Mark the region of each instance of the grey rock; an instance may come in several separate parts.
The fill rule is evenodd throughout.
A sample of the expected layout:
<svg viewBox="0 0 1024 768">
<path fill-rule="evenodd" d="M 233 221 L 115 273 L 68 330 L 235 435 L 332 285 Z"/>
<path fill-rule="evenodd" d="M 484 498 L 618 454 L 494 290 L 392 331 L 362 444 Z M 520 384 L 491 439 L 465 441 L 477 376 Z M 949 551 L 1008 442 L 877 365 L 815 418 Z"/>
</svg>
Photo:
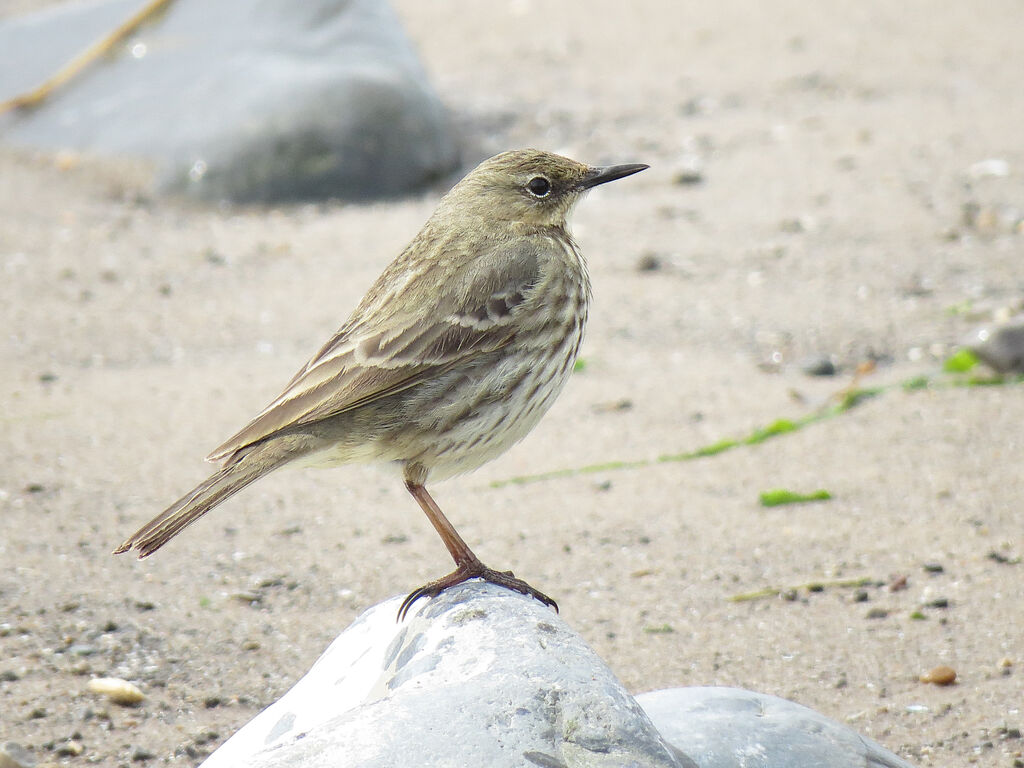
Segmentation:
<svg viewBox="0 0 1024 768">
<path fill-rule="evenodd" d="M 675 746 L 692 757 L 701 768 L 816 768 L 823 765 L 832 768 L 914 768 L 911 764 L 885 749 L 873 741 L 808 708 L 778 697 L 735 688 L 717 687 L 690 687 L 664 690 L 642 694 L 636 697 L 662 735 Z"/>
<path fill-rule="evenodd" d="M 414 606 L 414 613 L 403 623 L 396 622 L 399 597 L 370 608 L 336 639 L 309 671 L 289 692 L 236 733 L 202 765 L 206 768 L 336 768 L 380 766 L 467 766 L 565 768 L 637 766 L 785 768 L 908 768 L 909 764 L 858 734 L 804 707 L 773 697 L 736 689 L 709 688 L 675 689 L 631 697 L 604 663 L 559 616 L 532 599 L 487 584 L 467 583 Z"/>
<path fill-rule="evenodd" d="M 205 199 L 265 201 L 327 198 L 364 199 L 408 193 L 450 173 L 457 161 L 457 152 L 443 109 L 394 13 L 383 0 L 217 0 L 176 0 L 162 16 L 135 32 L 113 57 L 99 61 L 36 108 L 0 116 L 0 138 L 12 145 L 60 149 L 148 161 L 156 167 L 159 188 Z M 0 68 L 0 98 L 9 98 L 38 84 L 73 56 L 131 16 L 143 0 L 103 0 L 91 3 L 74 3 L 0 22 L 0 51 L 20 66 Z"/>
<path fill-rule="evenodd" d="M 35 760 L 27 750 L 14 742 L 9 741 L 0 745 L 0 768 L 33 768 L 36 764 Z"/>
<path fill-rule="evenodd" d="M 204 768 L 313 766 L 462 766 L 570 768 L 594 767 L 693 768 L 694 764 L 667 744 L 609 669 L 554 612 L 534 600 L 490 585 L 471 582 L 419 603 L 404 623 L 396 623 L 398 597 L 370 609 L 339 636 L 308 672 L 288 693 L 240 730 L 203 763 Z"/>
<path fill-rule="evenodd" d="M 837 369 L 834 363 L 830 357 L 826 355 L 815 355 L 806 358 L 801 361 L 799 365 L 802 372 L 810 376 L 832 376 L 837 373 Z"/>
<path fill-rule="evenodd" d="M 1001 324 L 983 326 L 977 329 L 965 340 L 964 344 L 976 357 L 999 373 L 1024 373 L 1024 315 L 1019 315 Z"/>
</svg>

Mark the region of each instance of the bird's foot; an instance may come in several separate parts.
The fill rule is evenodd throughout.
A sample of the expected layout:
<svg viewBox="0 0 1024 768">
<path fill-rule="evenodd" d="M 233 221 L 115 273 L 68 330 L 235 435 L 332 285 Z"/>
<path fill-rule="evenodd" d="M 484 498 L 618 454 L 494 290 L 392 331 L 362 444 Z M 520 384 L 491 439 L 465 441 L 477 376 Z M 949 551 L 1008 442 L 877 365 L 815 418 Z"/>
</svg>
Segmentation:
<svg viewBox="0 0 1024 768">
<path fill-rule="evenodd" d="M 423 597 L 433 598 L 445 590 L 473 578 L 479 578 L 483 580 L 532 597 L 558 612 L 558 607 L 555 601 L 543 593 L 537 590 L 524 581 L 515 577 L 512 571 L 497 571 L 487 567 L 478 559 L 458 566 L 452 573 L 424 585 L 410 593 L 403 601 L 398 612 L 397 621 L 403 621 L 414 602 Z"/>
</svg>

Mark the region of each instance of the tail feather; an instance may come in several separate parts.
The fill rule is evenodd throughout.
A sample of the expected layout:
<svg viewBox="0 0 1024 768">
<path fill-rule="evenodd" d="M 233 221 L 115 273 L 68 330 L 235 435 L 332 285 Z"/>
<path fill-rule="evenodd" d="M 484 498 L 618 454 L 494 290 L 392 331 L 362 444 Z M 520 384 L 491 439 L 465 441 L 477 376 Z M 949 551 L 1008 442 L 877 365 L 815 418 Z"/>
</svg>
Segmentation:
<svg viewBox="0 0 1024 768">
<path fill-rule="evenodd" d="M 254 481 L 285 463 L 292 457 L 288 456 L 267 457 L 263 451 L 257 450 L 222 468 L 133 534 L 114 550 L 114 554 L 120 554 L 133 549 L 137 550 L 141 559 L 153 553 L 188 526 L 220 503 L 244 488 Z"/>
</svg>

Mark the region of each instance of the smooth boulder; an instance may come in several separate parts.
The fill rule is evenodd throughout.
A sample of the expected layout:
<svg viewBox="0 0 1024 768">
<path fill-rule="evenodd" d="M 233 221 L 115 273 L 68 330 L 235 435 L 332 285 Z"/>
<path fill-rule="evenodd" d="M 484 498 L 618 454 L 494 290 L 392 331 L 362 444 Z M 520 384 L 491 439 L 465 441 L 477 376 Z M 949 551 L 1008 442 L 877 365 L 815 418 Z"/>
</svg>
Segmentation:
<svg viewBox="0 0 1024 768">
<path fill-rule="evenodd" d="M 735 689 L 679 689 L 631 696 L 592 649 L 556 613 L 532 599 L 489 584 L 470 582 L 415 604 L 406 621 L 396 622 L 399 597 L 370 608 L 343 632 L 295 686 L 231 737 L 203 764 L 204 768 L 322 768 L 485 765 L 494 768 L 532 766 L 548 768 L 694 767 L 809 768 L 824 765 L 863 768 L 911 768 L 908 764 L 858 734 L 804 707 L 773 697 Z"/>
<path fill-rule="evenodd" d="M 733 768 L 738 765 L 754 768 L 814 768 L 820 766 L 831 768 L 914 768 L 911 764 L 845 726 L 806 707 L 775 696 L 730 687 L 689 687 L 647 692 L 636 697 L 664 738 L 691 757 L 702 768 Z"/>
<path fill-rule="evenodd" d="M 155 168 L 158 189 L 205 199 L 262 202 L 334 198 L 363 200 L 411 193 L 448 175 L 459 162 L 455 143 L 443 108 L 395 14 L 384 0 L 217 0 L 177 0 L 115 48 L 113 56 L 100 59 L 37 106 L 0 115 L 0 138 L 5 144 L 145 160 Z M 103 0 L 89 3 L 72 3 L 0 22 L 0 49 L 16 67 L 0 67 L 0 99 L 9 99 L 39 84 L 75 55 L 128 19 L 144 4 L 141 0 Z"/>
</svg>

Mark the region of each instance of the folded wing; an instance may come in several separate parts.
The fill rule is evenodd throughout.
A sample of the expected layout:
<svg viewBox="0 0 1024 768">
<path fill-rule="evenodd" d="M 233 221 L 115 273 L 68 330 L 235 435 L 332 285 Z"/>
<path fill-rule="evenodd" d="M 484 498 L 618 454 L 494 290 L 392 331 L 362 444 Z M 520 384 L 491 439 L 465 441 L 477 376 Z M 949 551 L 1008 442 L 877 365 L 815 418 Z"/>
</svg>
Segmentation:
<svg viewBox="0 0 1024 768">
<path fill-rule="evenodd" d="M 279 397 L 245 427 L 206 457 L 212 462 L 227 459 L 239 451 L 294 426 L 313 423 L 412 388 L 461 363 L 502 348 L 515 338 L 516 318 L 540 279 L 544 241 L 526 240 L 513 247 L 503 246 L 474 258 L 468 269 L 442 269 L 443 265 L 428 265 L 411 279 L 395 279 L 402 271 L 388 268 L 360 306 L 331 340 L 299 371 Z"/>
</svg>

